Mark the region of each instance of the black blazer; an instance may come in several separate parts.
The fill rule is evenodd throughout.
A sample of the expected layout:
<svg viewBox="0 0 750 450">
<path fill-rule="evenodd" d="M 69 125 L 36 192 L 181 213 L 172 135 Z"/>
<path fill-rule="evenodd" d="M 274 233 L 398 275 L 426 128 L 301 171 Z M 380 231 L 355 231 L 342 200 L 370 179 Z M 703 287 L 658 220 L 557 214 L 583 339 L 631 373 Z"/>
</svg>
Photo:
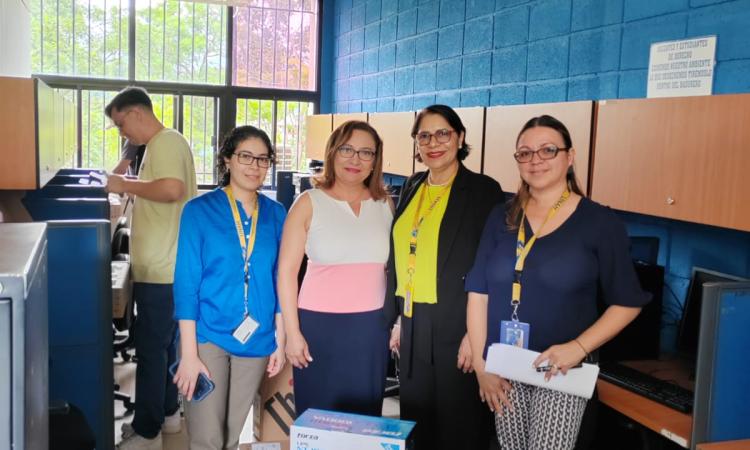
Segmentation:
<svg viewBox="0 0 750 450">
<path fill-rule="evenodd" d="M 438 340 L 444 342 L 460 342 L 466 332 L 466 316 L 467 296 L 464 286 L 465 276 L 473 265 L 475 256 L 486 220 L 493 207 L 504 199 L 499 183 L 485 175 L 474 173 L 460 164 L 453 184 L 444 216 L 440 225 L 437 260 L 437 291 L 438 299 L 434 327 L 439 330 Z M 392 325 L 398 315 L 403 313 L 403 298 L 395 296 L 396 283 L 393 239 L 391 234 L 391 248 L 388 266 L 388 290 L 384 310 L 387 322 Z M 394 224 L 402 214 L 422 183 L 426 180 L 428 172 L 419 172 L 411 176 L 403 186 L 394 218 Z M 408 318 L 402 316 L 403 336 L 409 336 L 410 323 Z"/>
</svg>

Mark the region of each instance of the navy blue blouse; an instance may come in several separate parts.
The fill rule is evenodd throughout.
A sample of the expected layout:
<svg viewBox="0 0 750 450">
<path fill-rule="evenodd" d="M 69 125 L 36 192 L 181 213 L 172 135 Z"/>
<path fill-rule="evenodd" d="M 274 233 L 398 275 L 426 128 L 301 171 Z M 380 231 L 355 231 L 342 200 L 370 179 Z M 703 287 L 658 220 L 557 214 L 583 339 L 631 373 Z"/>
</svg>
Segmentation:
<svg viewBox="0 0 750 450">
<path fill-rule="evenodd" d="M 613 211 L 586 198 L 582 198 L 573 214 L 555 231 L 538 239 L 526 259 L 523 273 L 521 302 L 518 310 L 519 320 L 531 324 L 529 348 L 541 352 L 553 345 L 567 342 L 577 337 L 598 319 L 597 300 L 599 296 L 609 305 L 638 307 L 650 302 L 650 294 L 641 290 L 629 252 L 628 239 L 625 228 Z M 491 213 L 485 226 L 473 267 L 466 279 L 466 291 L 489 294 L 487 344 L 500 341 L 500 320 L 510 320 L 511 312 L 510 299 L 514 272 L 517 230 L 507 230 L 505 205 L 499 204 Z M 534 233 L 525 221 L 527 242 Z"/>
</svg>

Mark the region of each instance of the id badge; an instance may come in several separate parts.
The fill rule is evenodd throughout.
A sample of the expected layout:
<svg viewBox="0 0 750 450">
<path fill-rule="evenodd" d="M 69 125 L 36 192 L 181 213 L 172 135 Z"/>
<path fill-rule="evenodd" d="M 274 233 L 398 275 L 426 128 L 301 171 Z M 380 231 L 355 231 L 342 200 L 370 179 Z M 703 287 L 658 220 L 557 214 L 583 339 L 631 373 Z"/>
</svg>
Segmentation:
<svg viewBox="0 0 750 450">
<path fill-rule="evenodd" d="M 235 330 L 232 335 L 238 341 L 243 344 L 247 342 L 255 330 L 258 328 L 259 324 L 253 319 L 248 315 Z"/>
<path fill-rule="evenodd" d="M 413 305 L 412 286 L 407 284 L 405 292 L 404 307 L 404 316 L 410 318 L 412 317 L 413 313 Z"/>
<path fill-rule="evenodd" d="M 506 344 L 528 349 L 530 330 L 530 324 L 522 322 L 509 320 L 502 320 L 500 327 L 500 342 Z"/>
</svg>

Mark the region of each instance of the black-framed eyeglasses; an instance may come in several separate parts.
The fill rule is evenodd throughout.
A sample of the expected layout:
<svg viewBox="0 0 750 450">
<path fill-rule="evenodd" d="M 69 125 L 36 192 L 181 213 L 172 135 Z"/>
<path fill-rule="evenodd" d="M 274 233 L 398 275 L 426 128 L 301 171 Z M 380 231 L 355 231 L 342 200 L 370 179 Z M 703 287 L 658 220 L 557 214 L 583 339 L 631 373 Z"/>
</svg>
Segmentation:
<svg viewBox="0 0 750 450">
<path fill-rule="evenodd" d="M 356 150 L 352 147 L 348 145 L 341 145 L 337 150 L 342 157 L 347 159 L 351 158 L 356 154 L 361 161 L 372 161 L 376 155 L 376 151 L 372 149 L 368 148 L 364 148 Z"/>
<path fill-rule="evenodd" d="M 256 161 L 258 168 L 269 168 L 272 162 L 271 158 L 267 156 L 255 156 L 251 153 L 247 152 L 235 152 L 234 155 L 236 155 L 240 164 L 247 165 L 251 165 Z"/>
<path fill-rule="evenodd" d="M 517 162 L 522 163 L 526 163 L 531 162 L 535 153 L 539 158 L 541 160 L 550 160 L 555 158 L 560 151 L 566 151 L 570 150 L 570 147 L 559 147 L 552 145 L 548 145 L 535 150 L 531 150 L 524 147 L 516 151 L 513 155 Z"/>
<path fill-rule="evenodd" d="M 446 143 L 450 141 L 452 134 L 456 131 L 449 129 L 440 129 L 432 133 L 426 131 L 418 132 L 415 138 L 419 145 L 425 146 L 429 145 L 434 135 L 436 142 L 441 143 Z"/>
</svg>

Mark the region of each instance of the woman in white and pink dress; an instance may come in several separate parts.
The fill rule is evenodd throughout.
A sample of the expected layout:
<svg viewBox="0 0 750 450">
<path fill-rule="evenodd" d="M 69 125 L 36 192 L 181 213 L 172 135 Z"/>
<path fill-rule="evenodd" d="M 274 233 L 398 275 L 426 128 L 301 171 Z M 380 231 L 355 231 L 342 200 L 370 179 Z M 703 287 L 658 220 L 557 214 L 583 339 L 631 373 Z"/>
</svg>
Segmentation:
<svg viewBox="0 0 750 450">
<path fill-rule="evenodd" d="M 389 236 L 393 215 L 393 206 L 384 188 L 382 173 L 382 142 L 376 131 L 365 122 L 351 121 L 343 124 L 333 132 L 327 143 L 324 174 L 316 182 L 316 188 L 304 193 L 291 208 L 284 227 L 279 261 L 278 290 L 287 337 L 286 354 L 294 369 L 295 406 L 298 416 L 310 407 L 380 416 L 388 358 L 388 332 L 382 311 L 386 288 L 385 266 L 389 255 Z M 297 276 L 304 253 L 308 256 L 307 270 L 298 295 Z"/>
</svg>

